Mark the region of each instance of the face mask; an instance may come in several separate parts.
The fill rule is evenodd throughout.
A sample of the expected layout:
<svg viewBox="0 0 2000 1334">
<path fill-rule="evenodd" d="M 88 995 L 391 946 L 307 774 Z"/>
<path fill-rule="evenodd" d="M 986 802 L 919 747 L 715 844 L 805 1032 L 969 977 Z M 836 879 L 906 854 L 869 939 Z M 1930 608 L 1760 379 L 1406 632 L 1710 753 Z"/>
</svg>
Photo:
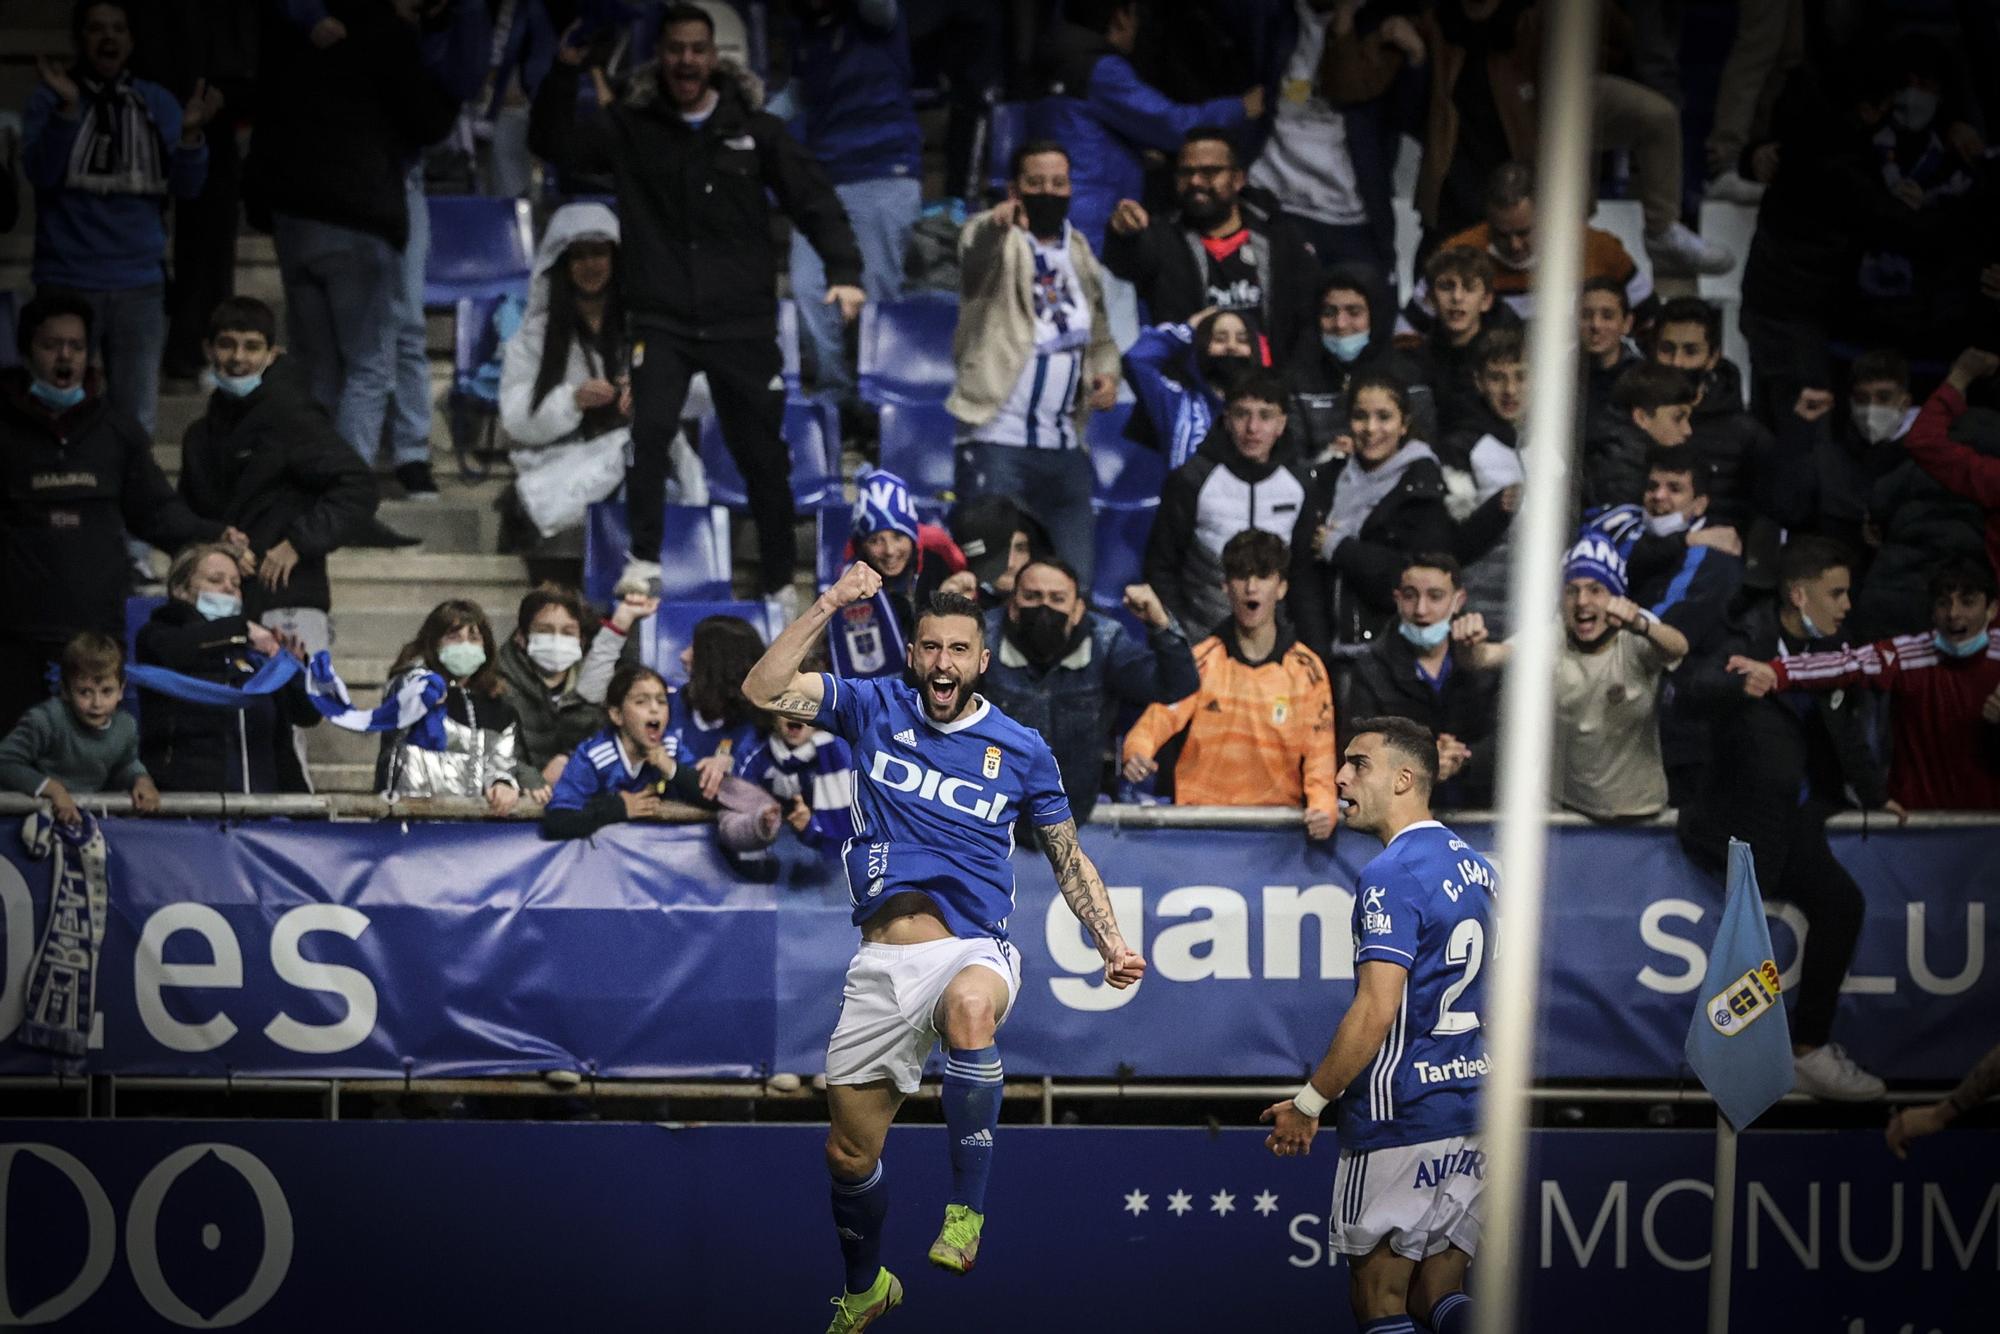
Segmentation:
<svg viewBox="0 0 2000 1334">
<path fill-rule="evenodd" d="M 1990 632 L 1983 629 L 1970 638 L 1955 643 L 1947 639 L 1942 631 L 1933 631 L 1933 644 L 1940 653 L 1948 657 L 1960 659 L 1973 657 L 1986 652 L 1990 641 Z"/>
<path fill-rule="evenodd" d="M 1670 536 L 1686 531 L 1690 523 L 1688 516 L 1682 512 L 1671 512 L 1663 515 L 1647 515 L 1645 521 L 1645 526 L 1651 535 L 1663 537 Z"/>
<path fill-rule="evenodd" d="M 1353 363 L 1369 344 L 1371 334 L 1367 331 L 1343 335 L 1321 334 L 1321 342 L 1327 353 L 1343 363 Z"/>
<path fill-rule="evenodd" d="M 476 673 L 486 662 L 486 653 L 481 643 L 460 641 L 445 645 L 437 650 L 437 659 L 448 675 L 455 679 L 464 679 Z"/>
<path fill-rule="evenodd" d="M 81 403 L 85 397 L 85 391 L 81 383 L 63 389 L 37 379 L 31 380 L 30 393 L 35 399 L 53 411 L 58 412 L 65 411 Z"/>
<path fill-rule="evenodd" d="M 1398 629 L 1402 637 L 1417 649 L 1425 651 L 1436 648 L 1448 638 L 1450 633 L 1450 620 L 1443 620 L 1427 626 L 1418 626 L 1406 620 L 1401 620 Z"/>
<path fill-rule="evenodd" d="M 1894 95 L 1892 110 L 1893 119 L 1903 129 L 1914 132 L 1921 131 L 1930 125 L 1937 109 L 1938 97 L 1935 93 L 1912 87 L 1905 87 Z"/>
<path fill-rule="evenodd" d="M 583 651 L 579 638 L 567 635 L 545 633 L 528 635 L 526 652 L 531 661 L 545 672 L 553 673 L 565 671 L 581 659 Z"/>
<path fill-rule="evenodd" d="M 240 399 L 255 391 L 262 383 L 262 371 L 253 374 L 242 376 L 229 376 L 218 373 L 214 376 L 217 388 L 229 397 Z"/>
<path fill-rule="evenodd" d="M 1200 369 L 1209 386 L 1226 399 L 1238 381 L 1255 368 L 1251 357 L 1229 356 L 1211 356 L 1204 353 L 1200 359 Z"/>
<path fill-rule="evenodd" d="M 198 594 L 195 605 L 200 614 L 207 619 L 214 620 L 238 616 L 242 610 L 242 600 L 239 596 L 210 591 L 203 591 Z"/>
<path fill-rule="evenodd" d="M 1021 608 L 1015 626 L 1015 635 L 1024 653 L 1032 663 L 1042 667 L 1052 664 L 1061 657 L 1071 632 L 1066 613 L 1047 606 Z"/>
<path fill-rule="evenodd" d="M 1053 239 L 1060 235 L 1070 207 L 1069 195 L 1039 194 L 1022 194 L 1020 198 L 1027 216 L 1028 228 L 1033 235 L 1044 240 Z"/>
<path fill-rule="evenodd" d="M 1852 416 L 1857 431 L 1866 442 L 1873 444 L 1882 444 L 1894 438 L 1905 414 L 1904 410 L 1888 405 L 1870 405 L 1852 406 Z"/>
<path fill-rule="evenodd" d="M 1808 640 L 1815 640 L 1828 637 L 1826 632 L 1822 631 L 1805 611 L 1801 607 L 1800 616 L 1805 636 Z"/>
</svg>

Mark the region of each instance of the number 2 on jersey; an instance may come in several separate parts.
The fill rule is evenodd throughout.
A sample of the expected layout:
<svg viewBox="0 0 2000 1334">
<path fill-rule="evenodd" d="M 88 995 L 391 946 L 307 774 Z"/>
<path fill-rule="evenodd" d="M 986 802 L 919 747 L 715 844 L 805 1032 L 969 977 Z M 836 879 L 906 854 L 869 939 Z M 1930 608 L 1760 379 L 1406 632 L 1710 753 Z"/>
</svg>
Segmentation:
<svg viewBox="0 0 2000 1334">
<path fill-rule="evenodd" d="M 1448 939 L 1445 957 L 1448 964 L 1465 966 L 1463 974 L 1444 991 L 1440 1003 L 1438 1020 L 1432 1031 L 1436 1037 L 1471 1032 L 1481 1027 L 1481 1020 L 1475 1010 L 1454 1011 L 1454 1004 L 1477 977 L 1483 962 L 1484 932 L 1482 924 L 1476 918 L 1458 922 Z"/>
</svg>

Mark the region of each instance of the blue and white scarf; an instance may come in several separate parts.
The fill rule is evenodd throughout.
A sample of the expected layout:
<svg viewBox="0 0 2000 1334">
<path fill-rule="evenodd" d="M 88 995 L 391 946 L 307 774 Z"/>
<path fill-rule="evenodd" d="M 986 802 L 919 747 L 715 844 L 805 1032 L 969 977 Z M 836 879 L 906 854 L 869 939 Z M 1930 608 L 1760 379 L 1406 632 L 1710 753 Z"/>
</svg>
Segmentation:
<svg viewBox="0 0 2000 1334">
<path fill-rule="evenodd" d="M 96 821 L 86 813 L 75 829 L 60 823 L 42 809 L 25 818 L 20 835 L 30 855 L 37 859 L 54 857 L 46 927 L 31 967 L 26 994 L 26 1016 L 17 1033 L 25 1046 L 56 1054 L 74 1068 L 80 1066 L 93 1024 L 97 971 L 108 912 L 107 846 Z"/>
<path fill-rule="evenodd" d="M 169 189 L 162 134 L 129 71 L 107 82 L 84 77 L 77 80 L 83 104 L 82 119 L 68 161 L 64 187 L 96 194 L 126 194 L 164 197 Z"/>
<path fill-rule="evenodd" d="M 305 670 L 304 685 L 309 698 L 324 720 L 341 729 L 362 733 L 405 732 L 406 743 L 435 752 L 445 750 L 445 698 L 448 686 L 443 675 L 423 668 L 412 669 L 390 683 L 382 702 L 370 710 L 355 706 L 344 683 L 333 670 L 328 652 L 315 653 Z M 126 668 L 129 679 L 139 687 L 193 704 L 222 708 L 241 708 L 244 695 L 270 695 L 285 687 L 302 669 L 291 655 L 279 654 L 264 660 L 250 677 L 239 684 L 217 683 L 142 664 L 131 664 Z"/>
</svg>

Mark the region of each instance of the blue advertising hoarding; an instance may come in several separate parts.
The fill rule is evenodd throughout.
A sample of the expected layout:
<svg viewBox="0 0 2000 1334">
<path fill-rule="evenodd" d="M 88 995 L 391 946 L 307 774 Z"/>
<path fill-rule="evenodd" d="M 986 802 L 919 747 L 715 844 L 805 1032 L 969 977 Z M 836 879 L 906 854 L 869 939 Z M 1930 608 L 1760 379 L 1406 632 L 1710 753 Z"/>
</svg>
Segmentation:
<svg viewBox="0 0 2000 1334">
<path fill-rule="evenodd" d="M 163 1075 L 448 1076 L 579 1069 L 607 1077 L 740 1076 L 819 1069 L 856 939 L 840 875 L 787 844 L 776 884 L 738 880 L 701 827 L 611 827 L 590 841 L 552 845 L 528 827 L 414 822 L 324 823 L 107 820 L 111 915 L 103 950 L 89 1070 Z M 1296 1077 L 1320 1054 L 1352 991 L 1351 888 L 1376 843 L 1344 831 L 1326 846 L 1278 831 L 1085 829 L 1084 844 L 1101 869 L 1126 933 L 1152 964 L 1139 987 L 1113 992 L 1039 856 L 1021 851 L 1012 935 L 1024 956 L 1024 988 L 999 1040 L 1010 1074 L 1086 1077 Z M 1552 834 L 1539 1075 L 1543 1078 L 1680 1079 L 1682 1043 L 1721 905 L 1721 885 L 1689 867 L 1667 830 L 1562 827 Z M 1992 829 L 1967 827 L 1834 835 L 1834 848 L 1867 892 L 1868 914 L 1834 1037 L 1888 1078 L 1953 1080 L 1986 1049 L 2000 1005 L 2000 974 L 1989 967 Z M 0 922 L 6 971 L 0 993 L 0 1074 L 47 1071 L 50 1058 L 14 1043 L 31 953 L 46 915 L 49 870 L 0 837 Z M 1788 904 L 1768 904 L 1779 963 L 1792 983 L 1804 921 Z M 1484 852 L 1493 845 L 1489 826 L 1459 831 Z"/>
</svg>

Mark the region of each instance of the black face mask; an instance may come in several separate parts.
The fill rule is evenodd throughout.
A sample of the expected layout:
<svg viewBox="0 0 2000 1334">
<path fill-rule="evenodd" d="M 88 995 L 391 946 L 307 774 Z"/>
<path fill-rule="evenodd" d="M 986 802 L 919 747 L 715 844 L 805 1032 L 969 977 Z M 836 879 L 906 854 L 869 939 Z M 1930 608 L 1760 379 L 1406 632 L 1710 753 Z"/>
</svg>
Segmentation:
<svg viewBox="0 0 2000 1334">
<path fill-rule="evenodd" d="M 1208 385 L 1225 399 L 1240 380 L 1257 368 L 1255 358 L 1247 356 L 1219 356 L 1203 353 L 1199 359 L 1199 368 Z"/>
<path fill-rule="evenodd" d="M 1064 612 L 1045 605 L 1021 608 L 1014 626 L 1015 637 L 1028 661 L 1039 667 L 1049 667 L 1061 658 L 1072 631 Z"/>
<path fill-rule="evenodd" d="M 1070 196 L 1040 193 L 1019 195 L 1027 216 L 1028 228 L 1033 236 L 1049 241 L 1060 235 L 1071 203 Z"/>
</svg>

